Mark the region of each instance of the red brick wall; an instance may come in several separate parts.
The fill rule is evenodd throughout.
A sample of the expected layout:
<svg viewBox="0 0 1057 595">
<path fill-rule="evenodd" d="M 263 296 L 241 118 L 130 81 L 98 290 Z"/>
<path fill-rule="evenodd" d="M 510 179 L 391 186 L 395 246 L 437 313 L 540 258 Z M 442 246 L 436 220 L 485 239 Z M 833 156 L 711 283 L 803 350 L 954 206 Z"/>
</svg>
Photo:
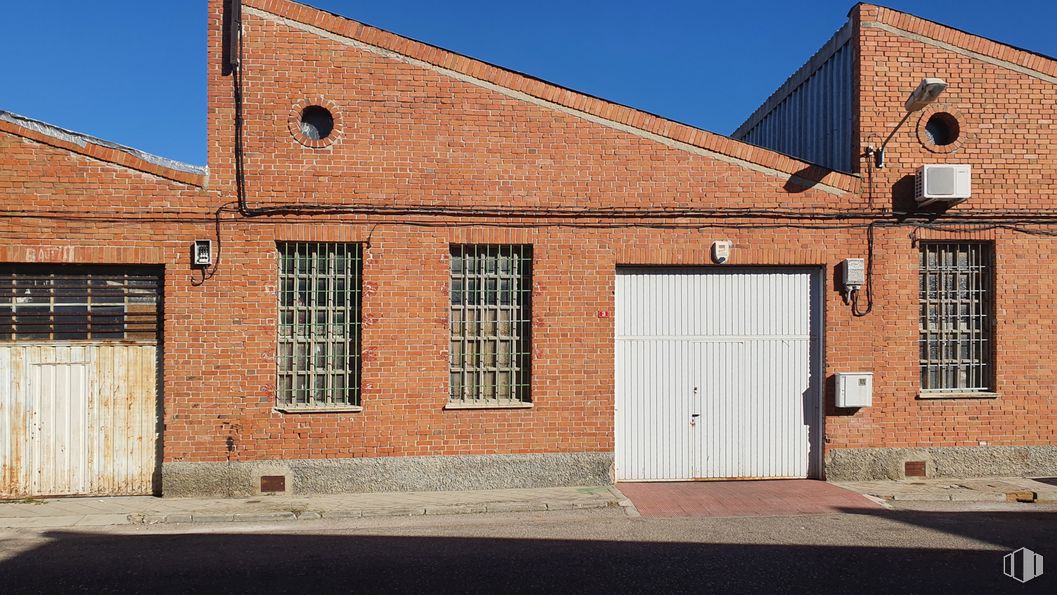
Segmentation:
<svg viewBox="0 0 1057 595">
<path fill-rule="evenodd" d="M 878 146 L 903 116 L 903 102 L 923 77 L 941 77 L 950 85 L 925 115 L 913 114 L 887 147 L 885 169 L 871 169 L 864 155 L 859 170 L 872 174 L 877 207 L 902 210 L 912 199 L 914 170 L 923 163 L 972 164 L 973 197 L 949 210 L 949 214 L 1001 209 L 1027 214 L 1053 210 L 1057 189 L 1057 112 L 1057 85 L 1048 81 L 874 26 L 878 22 L 907 33 L 961 42 L 968 36 L 901 13 L 861 4 L 852 14 L 861 20 L 859 97 L 862 145 Z M 1052 444 L 1057 437 L 1057 364 L 1052 355 L 1057 335 L 1051 303 L 1057 284 L 1055 239 L 1002 230 L 919 231 L 920 239 L 980 239 L 994 242 L 996 255 L 997 351 L 997 399 L 919 400 L 917 367 L 918 303 L 917 252 L 909 236 L 914 228 L 904 227 L 887 231 L 879 243 L 876 283 L 879 303 L 871 317 L 877 333 L 872 342 L 882 356 L 875 361 L 874 407 L 827 419 L 830 447 L 1014 445 Z M 962 135 L 953 147 L 928 149 L 922 141 L 924 123 L 934 111 L 949 111 L 959 119 Z M 977 38 L 970 46 L 982 54 L 1040 68 L 1054 64 Z"/>
<path fill-rule="evenodd" d="M 217 460 L 225 457 L 219 414 L 238 409 L 240 457 L 249 458 L 607 451 L 613 448 L 613 320 L 598 314 L 613 311 L 614 271 L 618 264 L 707 264 L 711 241 L 731 238 L 736 244 L 733 263 L 830 265 L 847 255 L 863 255 L 861 231 L 588 229 L 552 225 L 540 220 L 487 220 L 504 227 L 465 226 L 480 219 L 414 218 L 439 227 L 395 225 L 391 218 L 328 215 L 295 226 L 256 222 L 233 225 L 224 241 L 226 266 L 200 292 L 230 292 L 246 325 L 268 329 L 256 334 L 237 333 L 241 348 L 222 355 L 233 369 L 248 369 L 240 386 L 218 377 L 169 398 L 188 418 L 170 426 L 166 460 Z M 251 206 L 281 203 L 429 205 L 475 207 L 787 207 L 797 205 L 830 208 L 857 204 L 858 195 L 797 187 L 787 174 L 765 173 L 670 146 L 441 74 L 435 70 L 347 45 L 248 12 L 244 13 L 247 182 Z M 368 239 L 365 268 L 363 412 L 354 414 L 284 414 L 274 413 L 275 240 L 319 239 Z M 444 411 L 448 390 L 448 244 L 456 242 L 530 242 L 534 247 L 533 410 Z M 211 187 L 233 199 L 231 80 L 220 71 L 219 3 L 213 3 L 210 78 Z M 333 102 L 341 117 L 338 141 L 323 149 L 306 148 L 290 134 L 287 117 L 301 99 L 318 97 Z M 839 299 L 830 300 L 830 325 L 848 337 L 869 336 L 868 321 L 853 320 Z"/>
<path fill-rule="evenodd" d="M 707 264 L 712 240 L 734 240 L 733 264 L 809 264 L 833 268 L 842 258 L 866 256 L 864 229 L 730 228 L 720 221 L 668 220 L 701 229 L 600 228 L 540 219 L 356 215 L 240 217 L 224 212 L 219 265 L 215 275 L 198 286 L 187 263 L 191 239 L 213 237 L 212 212 L 235 200 L 232 81 L 221 73 L 221 1 L 210 0 L 209 177 L 207 189 L 131 170 L 15 135 L 0 134 L 0 190 L 28 208 L 111 214 L 126 209 L 152 220 L 95 221 L 0 219 L 5 261 L 23 261 L 47 253 L 45 260 L 164 263 L 166 267 L 164 386 L 166 462 L 406 455 L 608 451 L 613 449 L 613 319 L 598 314 L 613 311 L 614 269 L 619 264 Z M 790 183 L 789 159 L 720 139 L 713 146 L 723 157 L 657 140 L 507 94 L 258 16 L 248 9 L 245 19 L 246 181 L 250 206 L 279 203 L 426 205 L 455 207 L 864 208 L 870 202 L 853 177 L 831 174 L 824 180 L 852 192 Z M 874 370 L 876 406 L 850 415 L 827 408 L 827 447 L 1046 443 L 1054 441 L 1053 364 L 1044 357 L 1055 331 L 1047 307 L 1055 276 L 1052 242 L 999 231 L 999 399 L 984 401 L 917 401 L 917 253 L 906 227 L 878 231 L 877 307 L 867 318 L 855 318 L 826 282 L 826 377 L 837 371 Z M 365 254 L 362 413 L 281 414 L 275 411 L 276 240 L 369 241 Z M 532 410 L 444 410 L 448 389 L 448 244 L 457 242 L 531 243 L 534 247 Z M 974 159 L 977 195 L 962 209 L 1005 202 L 1022 205 L 1053 195 L 1053 153 L 1011 158 L 1008 135 L 983 127 L 1002 118 L 1041 119 L 1028 102 L 1001 115 L 995 104 L 958 91 L 953 65 L 997 78 L 1003 71 L 937 53 L 935 59 L 952 66 L 950 95 L 980 139 L 957 155 L 926 156 L 931 161 Z M 897 120 L 902 99 L 920 78 L 912 53 L 936 49 L 898 46 L 910 61 L 890 60 L 887 72 L 877 66 L 879 32 L 863 32 L 862 139 L 867 142 Z M 290 135 L 288 117 L 297 101 L 322 97 L 332 102 L 342 117 L 338 140 L 326 148 L 307 148 Z M 873 178 L 889 202 L 892 187 L 922 157 L 907 129 L 891 146 L 888 169 Z M 1023 167 L 1040 174 L 1034 195 L 1013 192 Z M 574 95 L 554 92 L 554 100 L 616 114 Z M 677 137 L 680 128 L 632 118 L 628 121 Z M 1017 74 L 1018 93 L 1053 93 Z M 247 5 L 288 10 L 289 2 L 254 0 Z M 764 169 L 731 160 L 739 157 L 769 164 Z M 74 252 L 38 251 L 72 245 Z M 303 10 L 304 20 L 325 21 Z"/>
</svg>

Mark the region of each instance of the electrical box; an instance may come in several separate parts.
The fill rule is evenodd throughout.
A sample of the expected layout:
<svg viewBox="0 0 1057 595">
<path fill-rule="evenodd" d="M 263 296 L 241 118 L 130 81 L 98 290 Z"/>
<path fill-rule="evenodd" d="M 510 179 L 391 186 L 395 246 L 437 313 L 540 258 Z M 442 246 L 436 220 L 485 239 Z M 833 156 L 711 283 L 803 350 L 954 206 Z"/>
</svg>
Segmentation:
<svg viewBox="0 0 1057 595">
<path fill-rule="evenodd" d="M 851 408 L 868 407 L 872 405 L 872 388 L 873 374 L 865 372 L 855 373 L 836 373 L 836 408 Z"/>
<path fill-rule="evenodd" d="M 841 262 L 839 266 L 839 280 L 843 287 L 845 293 L 859 289 L 865 282 L 865 263 L 864 259 L 858 258 L 850 258 Z"/>
<path fill-rule="evenodd" d="M 925 206 L 938 202 L 953 204 L 963 201 L 971 196 L 971 165 L 947 165 L 925 165 L 917 169 L 915 180 L 915 198 L 918 206 Z"/>
<path fill-rule="evenodd" d="M 714 263 L 719 264 L 724 264 L 729 260 L 732 247 L 732 241 L 715 241 L 712 245 L 712 258 Z"/>
<path fill-rule="evenodd" d="M 192 265 L 199 267 L 207 267 L 213 265 L 212 252 L 212 240 L 195 240 L 192 249 Z"/>
</svg>

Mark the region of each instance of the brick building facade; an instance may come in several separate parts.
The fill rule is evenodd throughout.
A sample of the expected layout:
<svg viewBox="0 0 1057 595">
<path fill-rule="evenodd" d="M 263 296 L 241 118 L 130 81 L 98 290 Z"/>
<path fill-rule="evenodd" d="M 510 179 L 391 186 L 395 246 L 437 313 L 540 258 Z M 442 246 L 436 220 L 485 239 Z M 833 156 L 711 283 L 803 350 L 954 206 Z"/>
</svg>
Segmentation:
<svg viewBox="0 0 1057 595">
<path fill-rule="evenodd" d="M 774 113 L 836 55 L 848 57 L 828 82 L 844 97 L 815 111 L 839 114 L 843 134 L 818 138 L 834 162 L 781 146 L 785 154 L 659 118 L 285 0 L 245 0 L 241 15 L 241 47 L 233 41 L 226 2 L 209 0 L 208 170 L 185 167 L 10 115 L 0 118 L 1 280 L 9 294 L 0 378 L 10 396 L 0 414 L 11 427 L 60 411 L 38 389 L 21 389 L 49 374 L 69 384 L 103 364 L 104 355 L 70 354 L 81 343 L 156 345 L 156 392 L 145 391 L 139 430 L 103 440 L 108 463 L 43 481 L 32 470 L 50 457 L 40 433 L 11 431 L 4 452 L 3 493 L 137 493 L 245 495 L 260 491 L 262 476 L 294 493 L 597 484 L 620 479 L 689 479 L 701 477 L 901 477 L 921 463 L 929 476 L 1057 473 L 1057 366 L 1049 356 L 1057 328 L 1047 304 L 1055 285 L 1054 222 L 1057 61 L 880 7 L 857 4 L 840 34 L 753 117 Z M 134 293 L 129 266 L 159 277 L 160 326 L 153 337 L 96 333 L 115 305 L 83 304 L 85 321 L 60 312 L 62 279 L 74 278 L 92 303 L 98 275 L 123 274 L 125 323 L 149 300 Z M 914 206 L 914 174 L 919 165 L 971 164 L 972 198 L 923 213 Z M 905 98 L 923 77 L 943 77 L 949 87 L 933 105 L 910 115 L 886 147 L 883 169 L 864 148 L 878 147 L 903 117 Z M 834 375 L 840 372 L 873 373 L 871 406 L 836 408 Z M 846 258 L 867 259 L 871 293 L 847 304 L 837 266 Z M 929 296 L 929 254 L 938 258 L 937 283 L 971 283 L 965 296 Z M 212 240 L 212 265 L 193 267 L 189 247 L 200 238 Z M 35 291 L 44 297 L 31 332 L 17 326 Z M 956 328 L 929 335 L 931 305 Z M 806 140 L 826 129 L 778 122 Z M 731 241 L 729 261 L 716 265 L 713 243 Z M 935 113 L 945 118 L 944 139 L 928 124 Z M 732 321 L 737 329 L 710 329 L 708 321 Z M 964 253 L 977 267 L 957 271 Z M 680 300 L 665 283 L 688 291 Z"/>
</svg>

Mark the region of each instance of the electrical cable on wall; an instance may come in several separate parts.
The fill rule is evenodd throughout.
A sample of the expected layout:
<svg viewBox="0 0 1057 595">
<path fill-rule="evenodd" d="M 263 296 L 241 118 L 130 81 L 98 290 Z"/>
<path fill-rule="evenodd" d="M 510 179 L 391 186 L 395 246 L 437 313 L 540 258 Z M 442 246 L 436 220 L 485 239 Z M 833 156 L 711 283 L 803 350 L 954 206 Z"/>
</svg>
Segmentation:
<svg viewBox="0 0 1057 595">
<path fill-rule="evenodd" d="M 941 222 L 933 215 L 924 216 L 920 213 L 896 212 L 887 214 L 865 211 L 818 210 L 720 209 L 586 208 L 582 209 L 457 207 L 417 206 L 396 206 L 373 204 L 346 204 L 293 205 L 287 210 L 268 212 L 289 219 L 348 221 L 347 216 L 376 217 L 403 217 L 415 215 L 433 218 L 452 217 L 480 219 L 507 218 L 546 220 L 567 220 L 561 224 L 573 227 L 580 225 L 577 221 L 585 219 L 620 219 L 612 227 L 635 226 L 645 219 L 651 225 L 663 225 L 665 220 L 687 219 L 743 220 L 751 227 L 759 220 L 785 221 L 800 227 L 827 227 L 864 228 L 874 222 L 890 225 L 903 223 L 910 226 L 946 228 L 971 225 L 995 227 L 1025 225 L 1057 225 L 1057 211 L 1037 210 L 1030 214 L 1014 210 L 977 210 L 944 214 Z M 47 210 L 0 209 L 0 218 L 11 218 L 124 222 L 174 222 L 215 223 L 215 212 L 197 209 L 106 212 L 95 214 L 83 211 L 76 213 L 57 209 Z M 222 212 L 239 213 L 233 201 L 219 207 Z M 671 228 L 684 225 L 672 222 Z M 269 222 L 265 219 L 251 222 Z"/>
<path fill-rule="evenodd" d="M 221 218 L 226 206 L 230 206 L 231 202 L 221 206 L 215 212 L 214 221 L 217 246 L 217 253 L 212 266 L 202 269 L 201 279 L 197 279 L 192 275 L 190 282 L 194 286 L 201 286 L 215 275 L 219 268 L 222 256 L 223 246 L 221 227 Z"/>
<path fill-rule="evenodd" d="M 425 209 L 416 210 L 373 206 L 328 207 L 315 211 L 273 213 L 275 218 L 243 219 L 231 223 L 277 225 L 297 221 L 403 225 L 425 227 L 473 226 L 535 228 L 558 227 L 607 229 L 618 228 L 699 229 L 717 228 L 728 229 L 864 229 L 873 224 L 889 227 L 905 226 L 942 231 L 994 230 L 1001 229 L 1028 235 L 1051 237 L 1057 234 L 1057 230 L 1037 229 L 1032 227 L 1057 227 L 1057 218 L 1018 214 L 996 215 L 983 213 L 978 216 L 970 213 L 946 215 L 942 222 L 932 217 L 920 220 L 910 218 L 898 219 L 877 215 L 871 217 L 831 217 L 828 213 L 805 211 L 797 215 L 770 216 L 761 212 L 746 213 L 717 211 L 672 212 L 644 210 L 634 215 L 625 211 L 615 215 L 604 209 L 584 210 L 578 218 L 568 213 L 527 210 L 517 214 L 484 212 L 480 209 L 461 211 L 440 208 L 435 212 Z M 71 213 L 59 210 L 0 209 L 0 218 L 92 222 L 119 224 L 164 223 L 201 223 L 216 224 L 216 213 L 197 211 L 159 211 L 152 213 Z M 235 203 L 230 201 L 217 209 L 221 213 L 240 214 Z M 495 222 L 508 217 L 517 220 Z M 674 219 L 692 219 L 698 221 L 674 221 Z"/>
<path fill-rule="evenodd" d="M 872 223 L 866 227 L 867 239 L 867 258 L 866 267 L 865 290 L 866 305 L 864 310 L 859 310 L 859 302 L 860 290 L 856 289 L 851 292 L 850 302 L 853 315 L 857 317 L 863 317 L 867 315 L 872 311 L 874 302 L 873 297 L 873 274 L 874 252 L 874 235 L 875 223 Z"/>
</svg>

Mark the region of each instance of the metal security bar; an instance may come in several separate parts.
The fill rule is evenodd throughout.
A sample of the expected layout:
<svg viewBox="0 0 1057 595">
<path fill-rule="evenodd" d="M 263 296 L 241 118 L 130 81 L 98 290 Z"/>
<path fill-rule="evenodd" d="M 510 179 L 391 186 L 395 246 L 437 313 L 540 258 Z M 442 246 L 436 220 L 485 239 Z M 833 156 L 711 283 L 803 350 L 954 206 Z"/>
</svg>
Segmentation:
<svg viewBox="0 0 1057 595">
<path fill-rule="evenodd" d="M 510 245 L 452 245 L 451 250 L 451 290 L 450 401 L 463 404 L 518 403 L 530 402 L 532 246 Z"/>
<path fill-rule="evenodd" d="M 941 392 L 985 392 L 993 390 L 993 284 L 992 245 L 985 243 L 922 242 L 920 249 L 920 325 L 919 329 L 921 386 L 923 390 Z"/>
<path fill-rule="evenodd" d="M 45 266 L 37 265 L 7 265 L 0 268 L 0 342 L 107 340 L 157 341 L 159 329 L 159 315 L 162 290 L 160 269 L 66 265 Z"/>
<path fill-rule="evenodd" d="M 280 407 L 313 407 L 360 406 L 361 346 L 361 296 L 362 246 L 358 244 L 332 243 L 279 243 L 279 309 L 277 371 L 277 401 Z"/>
</svg>

